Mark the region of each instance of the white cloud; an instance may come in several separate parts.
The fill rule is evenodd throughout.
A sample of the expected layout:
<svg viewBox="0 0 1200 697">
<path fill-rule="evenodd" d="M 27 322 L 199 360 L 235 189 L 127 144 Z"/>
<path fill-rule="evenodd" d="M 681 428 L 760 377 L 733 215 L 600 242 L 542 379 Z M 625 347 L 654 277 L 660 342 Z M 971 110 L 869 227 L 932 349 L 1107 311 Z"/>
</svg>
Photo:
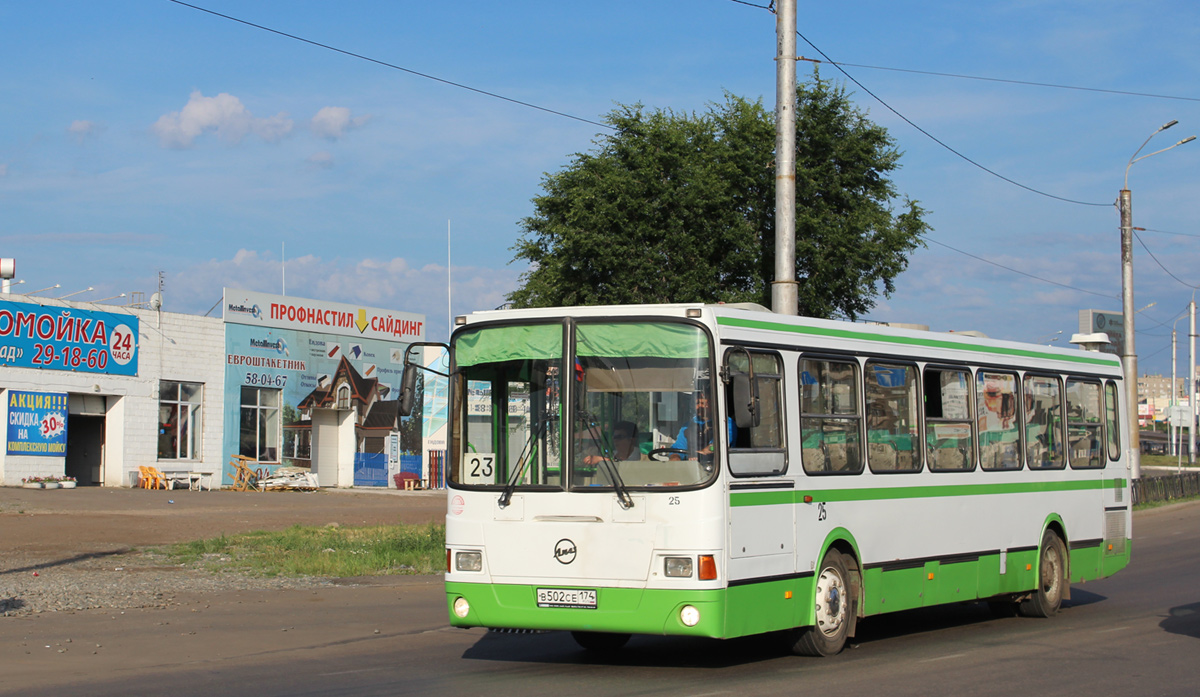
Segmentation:
<svg viewBox="0 0 1200 697">
<path fill-rule="evenodd" d="M 327 151 L 319 151 L 308 157 L 307 162 L 315 166 L 325 169 L 333 168 L 334 163 L 334 159 L 332 154 Z"/>
<path fill-rule="evenodd" d="M 103 128 L 94 122 L 85 120 L 74 120 L 68 128 L 68 132 L 72 135 L 77 142 L 82 143 L 89 137 L 97 135 Z"/>
<path fill-rule="evenodd" d="M 291 296 L 363 305 L 423 314 L 427 317 L 427 339 L 443 340 L 448 336 L 447 271 L 445 266 L 430 264 L 417 268 L 403 258 L 327 259 L 312 255 L 286 259 L 286 291 Z M 214 259 L 196 264 L 170 276 L 166 283 L 167 310 L 201 315 L 220 297 L 222 286 L 279 294 L 284 288 L 279 258 L 242 248 L 231 259 Z M 505 302 L 505 295 L 515 289 L 521 269 L 506 268 L 454 267 L 452 271 L 453 306 L 456 313 L 495 308 Z"/>
<path fill-rule="evenodd" d="M 231 144 L 237 144 L 247 135 L 252 133 L 269 142 L 276 142 L 288 134 L 293 129 L 293 121 L 283 112 L 268 118 L 257 118 L 252 115 L 238 98 L 227 93 L 221 93 L 214 97 L 204 97 L 200 91 L 193 91 L 183 110 L 162 115 L 152 127 L 164 147 L 181 148 L 191 147 L 195 139 L 207 132 L 215 132 L 220 139 Z"/>
<path fill-rule="evenodd" d="M 346 132 L 360 127 L 366 124 L 370 119 L 369 115 L 351 117 L 350 108 L 326 106 L 319 110 L 312 120 L 311 129 L 315 135 L 332 140 L 336 140 L 344 136 Z"/>
</svg>

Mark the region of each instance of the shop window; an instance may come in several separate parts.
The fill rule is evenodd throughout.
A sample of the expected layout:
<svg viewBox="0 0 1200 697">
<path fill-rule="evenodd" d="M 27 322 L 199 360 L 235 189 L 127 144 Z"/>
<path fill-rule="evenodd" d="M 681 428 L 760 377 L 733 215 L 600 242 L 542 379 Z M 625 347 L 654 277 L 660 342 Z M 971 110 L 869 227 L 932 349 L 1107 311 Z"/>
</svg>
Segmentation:
<svg viewBox="0 0 1200 697">
<path fill-rule="evenodd" d="M 281 390 L 242 386 L 241 391 L 240 424 L 240 444 L 239 451 L 241 455 L 257 462 L 278 463 L 281 441 Z"/>
<path fill-rule="evenodd" d="M 159 390 L 160 398 L 158 425 L 158 460 L 198 460 L 202 458 L 201 447 L 202 420 L 201 422 L 203 384 L 169 381 L 161 381 Z"/>
</svg>

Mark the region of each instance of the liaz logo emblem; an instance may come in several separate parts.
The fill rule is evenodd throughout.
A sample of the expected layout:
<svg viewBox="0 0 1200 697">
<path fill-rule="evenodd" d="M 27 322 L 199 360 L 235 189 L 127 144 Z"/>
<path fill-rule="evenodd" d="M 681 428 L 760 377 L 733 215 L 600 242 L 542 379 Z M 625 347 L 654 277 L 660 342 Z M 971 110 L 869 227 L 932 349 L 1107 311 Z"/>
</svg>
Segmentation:
<svg viewBox="0 0 1200 697">
<path fill-rule="evenodd" d="M 569 539 L 562 539 L 556 543 L 554 551 L 554 557 L 559 563 L 566 564 L 570 564 L 575 560 L 577 551 L 575 543 Z"/>
</svg>

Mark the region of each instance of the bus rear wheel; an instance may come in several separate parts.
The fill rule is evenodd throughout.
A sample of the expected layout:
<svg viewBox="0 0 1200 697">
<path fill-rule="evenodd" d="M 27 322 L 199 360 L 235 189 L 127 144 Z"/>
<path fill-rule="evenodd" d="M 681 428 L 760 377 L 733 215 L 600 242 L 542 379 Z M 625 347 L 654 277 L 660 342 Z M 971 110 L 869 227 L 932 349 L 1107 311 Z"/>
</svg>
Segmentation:
<svg viewBox="0 0 1200 697">
<path fill-rule="evenodd" d="M 1061 538 L 1051 530 L 1047 530 L 1043 535 L 1039 559 L 1038 586 L 1030 596 L 1019 603 L 1019 612 L 1023 617 L 1050 617 L 1056 614 L 1061 606 L 1067 583 L 1067 558 L 1065 548 Z"/>
<path fill-rule="evenodd" d="M 790 649 L 794 654 L 812 656 L 831 656 L 840 652 L 846 644 L 852 620 L 851 613 L 853 609 L 850 594 L 850 573 L 847 558 L 837 550 L 831 549 L 825 554 L 815 581 L 815 625 L 791 630 L 788 634 Z"/>
<path fill-rule="evenodd" d="M 603 653 L 616 651 L 622 648 L 632 636 L 626 633 L 612 633 L 577 631 L 571 631 L 572 636 L 577 643 L 586 650 Z"/>
</svg>

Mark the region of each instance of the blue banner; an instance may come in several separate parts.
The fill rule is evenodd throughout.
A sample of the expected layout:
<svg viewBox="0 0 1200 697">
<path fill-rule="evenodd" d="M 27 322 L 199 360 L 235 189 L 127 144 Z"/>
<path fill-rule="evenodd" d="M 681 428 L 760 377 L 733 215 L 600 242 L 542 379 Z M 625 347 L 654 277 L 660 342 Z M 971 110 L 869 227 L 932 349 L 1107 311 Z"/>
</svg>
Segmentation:
<svg viewBox="0 0 1200 697">
<path fill-rule="evenodd" d="M 137 376 L 137 348 L 139 324 L 137 315 L 84 310 L 75 307 L 49 306 L 0 300 L 0 366 Z"/>
<path fill-rule="evenodd" d="M 10 389 L 5 393 L 8 409 L 7 454 L 14 455 L 65 457 L 67 441 L 68 394 L 64 393 L 52 393 L 30 392 Z"/>
</svg>

